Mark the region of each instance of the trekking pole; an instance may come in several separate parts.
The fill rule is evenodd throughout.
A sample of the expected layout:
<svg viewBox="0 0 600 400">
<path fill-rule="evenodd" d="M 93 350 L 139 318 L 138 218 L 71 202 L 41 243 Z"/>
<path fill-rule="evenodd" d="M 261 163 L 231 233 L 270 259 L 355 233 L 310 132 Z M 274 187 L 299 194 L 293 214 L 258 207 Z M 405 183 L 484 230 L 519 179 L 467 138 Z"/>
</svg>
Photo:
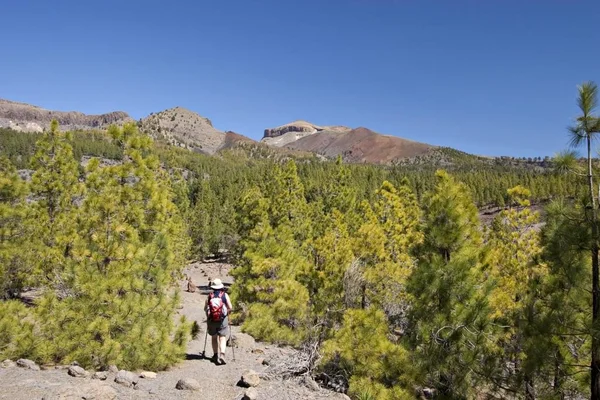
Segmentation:
<svg viewBox="0 0 600 400">
<path fill-rule="evenodd" d="M 233 341 L 232 340 L 232 330 L 230 325 L 230 336 L 229 340 L 231 344 L 233 357 L 233 361 L 237 361 L 235 359 L 235 345 Z"/>
<path fill-rule="evenodd" d="M 205 359 L 206 359 L 206 355 L 205 354 L 207 341 L 208 329 L 206 328 L 205 336 L 204 349 L 202 353 L 202 357 Z"/>
<path fill-rule="evenodd" d="M 235 345 L 232 339 L 232 326 L 230 322 L 229 326 L 230 334 L 229 341 L 231 345 L 233 358 L 233 361 L 237 361 L 235 359 Z M 230 320 L 231 323 L 231 318 L 229 318 Z M 231 312 L 230 313 L 231 315 Z"/>
</svg>

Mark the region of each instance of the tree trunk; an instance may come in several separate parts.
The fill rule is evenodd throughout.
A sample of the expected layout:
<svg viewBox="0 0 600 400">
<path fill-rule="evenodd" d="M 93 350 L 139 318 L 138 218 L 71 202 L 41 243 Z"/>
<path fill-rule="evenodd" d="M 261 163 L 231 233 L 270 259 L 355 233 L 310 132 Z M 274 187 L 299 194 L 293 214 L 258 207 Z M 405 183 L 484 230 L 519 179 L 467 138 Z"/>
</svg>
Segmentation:
<svg viewBox="0 0 600 400">
<path fill-rule="evenodd" d="M 535 400 L 536 396 L 535 395 L 535 389 L 533 379 L 529 374 L 527 374 L 524 379 L 525 389 L 525 396 L 526 400 Z"/>
<path fill-rule="evenodd" d="M 591 251 L 592 261 L 592 295 L 593 299 L 592 328 L 591 369 L 591 400 L 600 400 L 600 340 L 596 331 L 599 321 L 600 303 L 598 241 L 598 233 L 596 204 L 594 192 L 592 164 L 591 151 L 591 135 L 587 134 L 588 179 L 589 193 L 591 204 L 591 217 L 592 239 Z"/>
<path fill-rule="evenodd" d="M 361 307 L 362 309 L 366 309 L 367 306 L 366 301 L 366 284 L 363 283 L 362 287 L 361 300 Z"/>
<path fill-rule="evenodd" d="M 564 400 L 565 396 L 562 390 L 563 381 L 564 379 L 564 375 L 561 368 L 563 361 L 564 361 L 562 355 L 558 349 L 555 358 L 555 369 L 554 373 L 553 386 L 554 394 L 557 399 Z"/>
</svg>

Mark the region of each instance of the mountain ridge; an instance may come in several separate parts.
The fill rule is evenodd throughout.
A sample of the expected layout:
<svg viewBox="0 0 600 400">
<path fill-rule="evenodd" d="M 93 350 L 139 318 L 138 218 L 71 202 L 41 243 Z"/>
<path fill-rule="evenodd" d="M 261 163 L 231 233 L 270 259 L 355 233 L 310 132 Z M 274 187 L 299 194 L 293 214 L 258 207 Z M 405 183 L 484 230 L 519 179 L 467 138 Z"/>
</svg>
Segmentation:
<svg viewBox="0 0 600 400">
<path fill-rule="evenodd" d="M 38 132 L 48 129 L 52 120 L 56 119 L 63 130 L 96 129 L 102 129 L 112 124 L 122 124 L 126 122 L 132 122 L 133 120 L 125 111 L 115 111 L 107 113 L 94 115 L 82 113 L 78 111 L 56 111 L 25 103 L 12 101 L 5 99 L 0 99 L 0 127 L 7 127 L 17 131 Z"/>
<path fill-rule="evenodd" d="M 111 124 L 121 125 L 127 122 L 136 122 L 141 131 L 167 144 L 210 155 L 226 150 L 239 147 L 263 149 L 252 154 L 268 152 L 287 155 L 311 153 L 323 159 L 331 159 L 341 156 L 345 162 L 389 165 L 418 158 L 422 160 L 437 158 L 429 156 L 440 147 L 391 135 L 384 135 L 373 131 L 365 127 L 352 128 L 340 125 L 317 125 L 304 120 L 298 120 L 272 128 L 265 128 L 263 138 L 259 141 L 231 131 L 223 131 L 214 127 L 211 120 L 191 110 L 178 106 L 151 114 L 136 121 L 123 111 L 117 111 L 96 115 L 89 115 L 76 111 L 53 111 L 29 104 L 0 99 L 0 127 L 7 127 L 17 131 L 42 132 L 48 128 L 52 119 L 57 119 L 62 130 L 94 130 L 105 129 Z"/>
</svg>

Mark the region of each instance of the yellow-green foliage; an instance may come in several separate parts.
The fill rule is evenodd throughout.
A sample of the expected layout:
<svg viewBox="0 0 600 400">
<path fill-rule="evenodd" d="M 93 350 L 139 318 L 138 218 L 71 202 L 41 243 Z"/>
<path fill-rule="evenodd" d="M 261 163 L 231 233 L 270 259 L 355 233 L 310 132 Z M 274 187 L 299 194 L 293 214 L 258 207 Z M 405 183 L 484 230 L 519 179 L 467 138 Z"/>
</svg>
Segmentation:
<svg viewBox="0 0 600 400">
<path fill-rule="evenodd" d="M 307 262 L 293 238 L 289 226 L 283 225 L 274 230 L 265 222 L 256 226 L 252 236 L 256 241 L 249 241 L 244 255 L 244 266 L 233 271 L 236 280 L 232 288 L 233 301 L 249 304 L 247 319 L 242 328 L 259 339 L 270 340 L 280 343 L 299 344 L 306 334 L 308 311 L 308 290 L 296 280 L 300 272 L 307 269 Z"/>
<path fill-rule="evenodd" d="M 13 300 L 2 302 L 0 309 L 0 356 L 4 359 L 14 359 L 23 357 L 28 358 L 35 358 L 38 353 L 37 345 L 40 340 L 35 331 L 35 327 L 33 314 L 29 308 L 19 301 Z"/>
<path fill-rule="evenodd" d="M 538 257 L 541 251 L 540 236 L 535 229 L 535 225 L 540 222 L 539 213 L 532 211 L 529 207 L 529 200 L 530 192 L 521 186 L 509 190 L 508 195 L 515 207 L 511 207 L 500 213 L 493 223 L 488 240 L 489 249 L 486 260 L 487 267 L 486 276 L 494 281 L 493 288 L 489 298 L 493 318 L 511 317 L 516 313 L 520 313 L 527 303 L 525 299 L 530 291 L 532 282 L 547 274 L 547 268 L 544 264 L 540 264 Z"/>
<path fill-rule="evenodd" d="M 477 210 L 466 187 L 456 181 L 444 171 L 438 171 L 438 182 L 433 191 L 427 194 L 424 201 L 424 241 L 418 252 L 419 263 L 410 278 L 408 289 L 412 299 L 412 304 L 409 314 L 409 336 L 415 362 L 419 368 L 421 384 L 436 388 L 444 398 L 467 398 L 473 395 L 473 384 L 478 377 L 470 370 L 476 363 L 486 337 L 486 323 L 485 292 L 479 274 L 479 263 L 482 241 Z"/>
<path fill-rule="evenodd" d="M 349 393 L 355 396 L 370 391 L 376 399 L 410 399 L 410 386 L 412 382 L 410 362 L 407 351 L 400 345 L 390 342 L 387 337 L 388 331 L 388 325 L 384 313 L 377 309 L 369 308 L 364 310 L 358 309 L 353 309 L 346 311 L 341 328 L 336 332 L 332 338 L 324 343 L 323 350 L 323 363 L 326 367 L 330 362 L 340 371 L 344 371 L 350 379 Z"/>
<path fill-rule="evenodd" d="M 369 282 L 371 291 L 370 296 L 371 300 L 383 305 L 406 303 L 405 288 L 406 282 L 415 265 L 415 261 L 411 253 L 415 247 L 421 244 L 423 240 L 423 234 L 419 229 L 421 212 L 414 193 L 406 186 L 402 184 L 398 190 L 389 181 L 384 181 L 381 188 L 377 190 L 372 212 L 365 204 L 365 223 L 359 231 L 360 242 L 372 242 L 369 246 L 377 245 L 367 258 L 376 261 L 368 263 L 365 272 L 365 278 Z"/>
<path fill-rule="evenodd" d="M 36 201 L 32 203 L 29 209 L 29 219 L 35 226 L 28 246 L 34 248 L 36 253 L 34 276 L 42 284 L 60 291 L 65 282 L 65 270 L 69 261 L 69 253 L 77 239 L 77 220 L 79 211 L 74 202 L 83 195 L 85 188 L 79 180 L 78 162 L 74 159 L 70 141 L 70 135 L 60 132 L 57 121 L 53 121 L 50 131 L 41 138 L 36 145 L 36 151 L 31 161 L 34 172 L 31 179 L 30 190 L 33 197 Z"/>
<path fill-rule="evenodd" d="M 326 228 L 324 234 L 316 239 L 312 246 L 313 260 L 305 276 L 302 280 L 311 295 L 312 315 L 314 319 L 331 327 L 335 322 L 340 322 L 344 310 L 346 297 L 344 279 L 346 272 L 354 259 L 351 240 L 342 214 L 334 208 L 331 215 L 326 218 Z"/>
<path fill-rule="evenodd" d="M 6 158 L 2 157 L 0 161 L 0 299 L 16 297 L 30 278 L 32 270 L 31 265 L 33 260 L 26 244 L 30 236 L 30 227 L 26 222 L 27 208 L 22 201 L 28 189 L 18 175 L 16 169 Z"/>
<path fill-rule="evenodd" d="M 35 342 L 27 350 L 11 328 L 12 319 L 0 328 L 0 356 L 30 356 L 39 362 L 66 362 L 77 361 L 84 366 L 99 367 L 116 364 L 124 368 L 162 369 L 183 358 L 190 325 L 183 319 L 175 326 L 173 319 L 179 299 L 176 281 L 185 262 L 189 245 L 184 222 L 173 200 L 175 196 L 168 177 L 151 151 L 151 139 L 139 134 L 133 124 L 109 129 L 113 139 L 123 147 L 124 159 L 121 164 L 101 167 L 95 158 L 88 164 L 83 184 L 78 181 L 77 168 L 68 141 L 54 123 L 49 134 L 42 138 L 33 161 L 36 168 L 31 185 L 35 201 L 28 207 L 27 222 L 36 228 L 24 248 L 33 253 L 37 262 L 37 283 L 45 292 L 23 320 L 34 328 Z M 16 308 L 15 315 L 26 312 Z"/>
<path fill-rule="evenodd" d="M 276 170 L 276 178 L 269 188 L 270 198 L 266 202 L 258 191 L 250 191 L 244 197 L 244 217 L 241 224 L 248 236 L 242 243 L 240 266 L 231 273 L 236 279 L 232 287 L 233 301 L 237 303 L 248 304 L 247 315 L 242 329 L 258 338 L 272 341 L 297 345 L 305 338 L 309 317 L 308 290 L 298 280 L 302 272 L 309 270 L 304 241 L 310 230 L 309 222 L 307 216 L 308 208 L 303 193 L 303 188 L 298 179 L 295 164 L 290 160 L 283 169 Z"/>
</svg>

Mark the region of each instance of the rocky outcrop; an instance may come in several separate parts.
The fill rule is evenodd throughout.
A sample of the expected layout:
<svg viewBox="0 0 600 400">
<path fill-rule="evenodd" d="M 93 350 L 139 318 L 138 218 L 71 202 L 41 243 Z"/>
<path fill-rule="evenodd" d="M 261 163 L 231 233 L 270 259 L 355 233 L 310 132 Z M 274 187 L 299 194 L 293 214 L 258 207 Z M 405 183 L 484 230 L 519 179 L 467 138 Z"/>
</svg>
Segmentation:
<svg viewBox="0 0 600 400">
<path fill-rule="evenodd" d="M 272 138 L 284 135 L 285 133 L 292 132 L 315 133 L 315 132 L 323 130 L 324 128 L 314 125 L 304 121 L 297 121 L 292 123 L 281 126 L 274 128 L 269 129 L 265 129 L 264 134 L 264 138 Z"/>
<path fill-rule="evenodd" d="M 145 118 L 140 121 L 140 129 L 154 138 L 167 141 L 169 144 L 208 154 L 214 154 L 221 146 L 225 140 L 225 133 L 213 127 L 212 122 L 207 118 L 203 117 L 196 113 L 181 107 L 175 107 L 151 115 Z"/>
<path fill-rule="evenodd" d="M 281 147 L 294 142 L 304 137 L 320 132 L 345 132 L 351 129 L 343 126 L 318 126 L 306 121 L 294 121 L 294 122 L 274 128 L 265 129 L 263 139 L 260 141 L 271 146 Z"/>
<path fill-rule="evenodd" d="M 61 130 L 81 130 L 102 129 L 107 127 L 112 124 L 120 125 L 134 120 L 127 113 L 120 111 L 116 111 L 98 115 L 87 115 L 83 113 L 75 111 L 54 111 L 23 103 L 0 99 L 0 127 L 6 127 L 17 131 L 34 132 L 41 132 L 45 129 L 48 129 L 52 120 L 55 119 L 59 122 Z"/>
</svg>

